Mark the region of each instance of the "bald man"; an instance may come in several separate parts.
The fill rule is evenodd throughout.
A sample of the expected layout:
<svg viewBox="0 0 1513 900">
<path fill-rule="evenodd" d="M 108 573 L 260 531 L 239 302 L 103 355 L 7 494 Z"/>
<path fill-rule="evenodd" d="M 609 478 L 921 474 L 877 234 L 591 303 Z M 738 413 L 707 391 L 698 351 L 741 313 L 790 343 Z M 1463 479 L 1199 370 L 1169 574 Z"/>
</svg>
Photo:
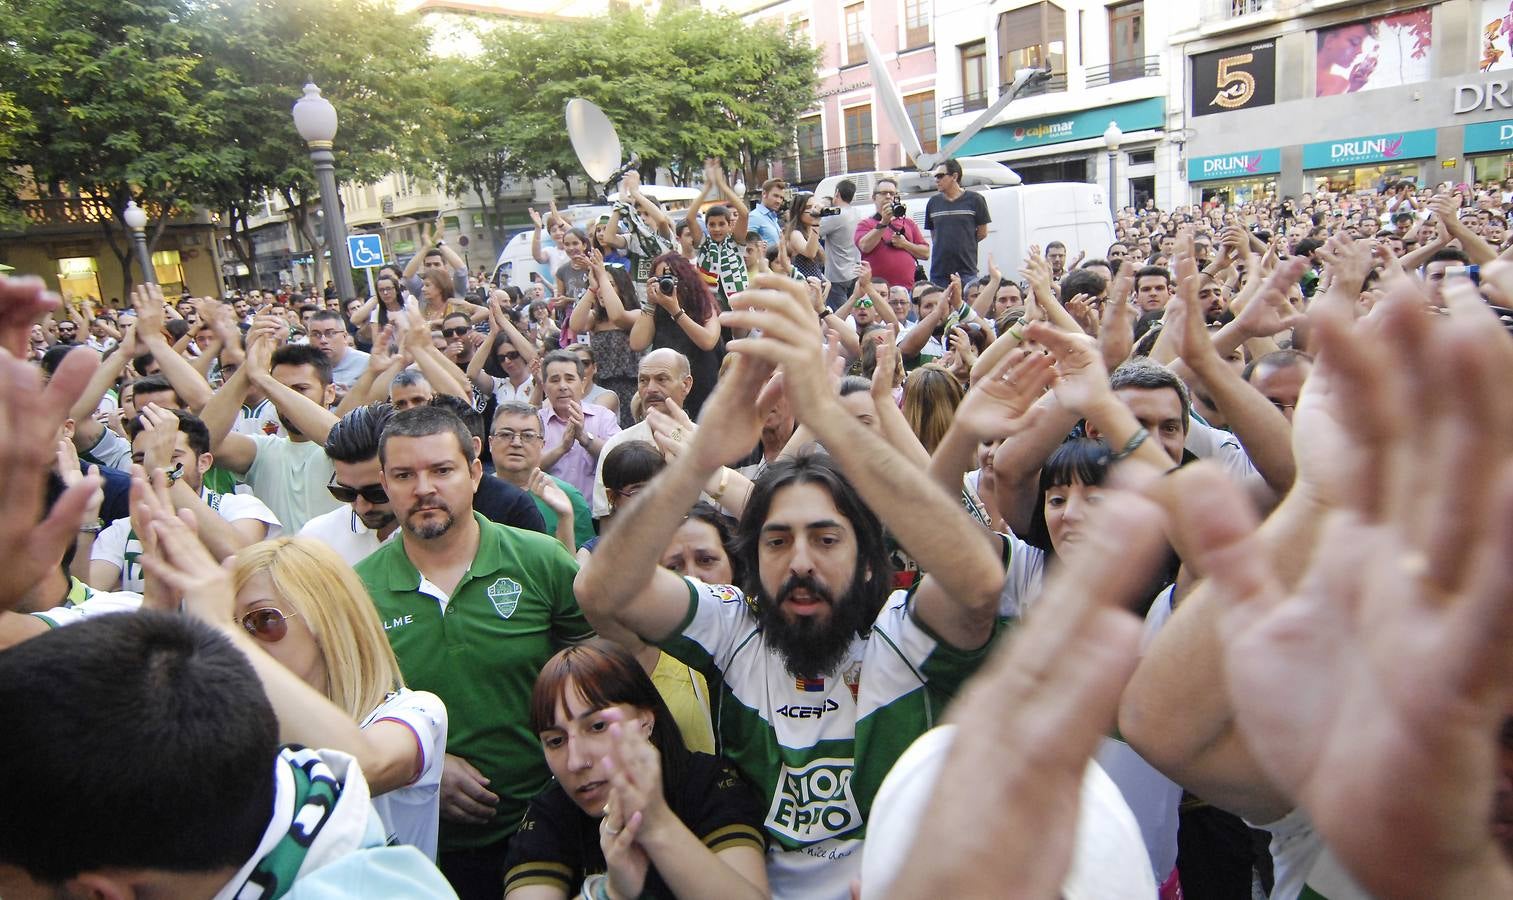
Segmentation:
<svg viewBox="0 0 1513 900">
<path fill-rule="evenodd" d="M 603 463 L 613 448 L 626 441 L 639 441 L 655 443 L 650 426 L 645 421 L 646 411 L 670 401 L 681 408 L 693 386 L 690 362 L 686 356 L 668 347 L 648 352 L 639 362 L 637 393 L 640 421 L 610 437 L 600 450 L 593 488 L 593 514 L 596 519 L 608 515 L 611 510 L 602 482 Z"/>
</svg>

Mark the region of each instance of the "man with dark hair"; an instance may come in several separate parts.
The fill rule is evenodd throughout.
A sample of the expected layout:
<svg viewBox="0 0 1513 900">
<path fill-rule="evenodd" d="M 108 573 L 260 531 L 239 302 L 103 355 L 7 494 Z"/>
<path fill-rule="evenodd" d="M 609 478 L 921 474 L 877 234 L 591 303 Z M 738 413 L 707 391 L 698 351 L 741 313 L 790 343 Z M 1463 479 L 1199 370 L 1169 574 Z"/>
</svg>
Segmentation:
<svg viewBox="0 0 1513 900">
<path fill-rule="evenodd" d="M 453 296 L 466 297 L 468 292 L 468 275 L 465 260 L 444 240 L 444 232 L 438 223 L 431 223 L 427 234 L 427 225 L 421 226 L 425 250 L 418 253 L 409 260 L 400 278 L 401 283 L 406 291 L 418 298 L 421 294 L 421 279 L 418 273 L 420 268 L 450 271 L 453 281 Z"/>
<path fill-rule="evenodd" d="M 388 542 L 355 567 L 375 603 L 409 687 L 438 694 L 448 707 L 450 732 L 441 790 L 440 867 L 462 897 L 500 897 L 509 839 L 520 823 L 527 801 L 550 781 L 538 738 L 528 729 L 531 686 L 541 667 L 558 648 L 592 636 L 573 596 L 572 583 L 577 567 L 568 551 L 551 536 L 497 525 L 472 510 L 473 494 L 483 474 L 471 433 L 454 413 L 429 405 L 394 415 L 378 445 L 382 484 L 401 523 L 401 540 Z"/>
<path fill-rule="evenodd" d="M 1466 252 L 1454 247 L 1446 247 L 1433 252 L 1424 266 L 1424 277 L 1427 284 L 1429 297 L 1435 306 L 1444 306 L 1441 293 L 1441 289 L 1448 270 L 1453 267 L 1463 267 L 1471 264 Z"/>
<path fill-rule="evenodd" d="M 280 534 L 280 521 L 262 501 L 252 495 L 214 492 L 204 485 L 205 476 L 214 464 L 208 429 L 198 417 L 181 410 L 168 410 L 149 404 L 127 426 L 132 439 L 132 463 L 143 466 L 148 473 L 163 471 L 170 486 L 169 495 L 175 509 L 192 512 L 200 539 L 218 560 L 224 560 L 246 546 Z M 144 550 L 130 518 L 122 517 L 101 530 L 89 546 L 89 584 L 97 590 L 143 591 L 144 581 L 140 558 Z M 80 535 L 81 550 L 90 537 L 87 530 Z"/>
<path fill-rule="evenodd" d="M 913 288 L 918 263 L 929 258 L 929 242 L 909 215 L 895 215 L 895 208 L 900 204 L 896 180 L 885 178 L 875 181 L 872 198 L 877 211 L 870 217 L 859 221 L 853 235 L 862 260 L 870 265 L 875 276 L 882 277 L 891 287 Z"/>
<path fill-rule="evenodd" d="M 924 228 L 930 231 L 935 250 L 930 258 L 929 280 L 942 288 L 948 286 L 951 275 L 959 275 L 964 289 L 978 279 L 978 246 L 986 237 L 991 219 L 986 201 L 980 193 L 965 190 L 961 183 L 962 169 L 960 162 L 953 158 L 936 165 L 933 173 L 939 193 L 930 198 L 926 205 Z"/>
<path fill-rule="evenodd" d="M 280 724 L 248 656 L 214 629 L 184 616 L 159 612 L 100 616 L 32 638 L 0 654 L 0 703 L 6 711 L 7 748 L 0 777 L 7 822 L 0 829 L 0 894 L 9 900 L 61 897 L 220 897 L 339 896 L 360 885 L 367 896 L 445 897 L 448 890 L 422 853 L 410 846 L 386 846 L 384 831 L 352 756 L 332 750 L 280 749 Z"/>
<path fill-rule="evenodd" d="M 1059 282 L 1066 273 L 1067 253 L 1066 245 L 1059 240 L 1053 240 L 1045 246 L 1045 257 L 1051 268 L 1051 277 L 1054 282 Z"/>
<path fill-rule="evenodd" d="M 1088 296 L 1090 304 L 1101 305 L 1107 292 L 1107 281 L 1098 272 L 1083 268 L 1079 268 L 1068 273 L 1061 279 L 1059 284 L 1060 300 L 1064 304 L 1080 294 Z"/>
<path fill-rule="evenodd" d="M 501 478 L 485 471 L 474 493 L 473 509 L 496 524 L 529 530 L 547 534 L 551 533 L 530 494 Z M 431 398 L 430 407 L 448 410 L 463 422 L 472 438 L 473 454 L 481 456 L 486 436 L 482 415 L 467 402 L 456 396 L 442 394 Z"/>
<path fill-rule="evenodd" d="M 350 411 L 330 429 L 323 447 L 334 471 L 327 490 L 341 505 L 330 511 L 310 519 L 300 531 L 299 536 L 320 539 L 353 567 L 396 533 L 398 522 L 381 480 L 378 451 L 381 434 L 395 412 L 389 404 L 377 403 Z"/>
<path fill-rule="evenodd" d="M 339 506 L 327 488 L 334 471 L 322 447 L 337 418 L 328 408 L 335 400 L 329 359 L 318 349 L 305 345 L 286 345 L 275 348 L 270 334 L 255 332 L 247 350 L 246 361 L 203 409 L 202 418 L 211 434 L 213 452 L 221 466 L 244 476 L 253 493 L 273 511 L 288 532 L 298 532 L 309 520 Z M 258 387 L 276 407 L 286 436 L 252 435 L 234 432 L 249 385 Z"/>
<path fill-rule="evenodd" d="M 761 184 L 760 201 L 749 215 L 749 230 L 754 231 L 771 247 L 777 247 L 781 239 L 782 227 L 780 212 L 786 200 L 787 184 L 781 179 L 773 178 Z"/>
<path fill-rule="evenodd" d="M 340 314 L 329 310 L 320 310 L 310 316 L 307 325 L 307 336 L 310 345 L 323 353 L 332 367 L 332 382 L 344 389 L 349 387 L 361 377 L 368 367 L 369 354 L 348 346 L 345 323 Z"/>
<path fill-rule="evenodd" d="M 734 326 L 762 330 L 724 373 L 691 443 L 622 511 L 577 579 L 578 596 L 587 613 L 608 632 L 627 629 L 702 672 L 718 690 L 718 743 L 743 775 L 769 798 L 766 831 L 774 845 L 766 866 L 774 898 L 848 898 L 850 881 L 859 870 L 865 824 L 877 787 L 909 742 L 922 733 L 987 654 L 1004 570 L 998 555 L 957 502 L 915 472 L 897 449 L 846 411 L 830 383 L 807 295 L 789 279 L 764 275 L 744 297 L 754 309 L 729 315 Z M 736 552 L 748 576 L 740 587 L 685 580 L 656 562 L 713 473 L 748 453 L 762 425 L 757 400 L 775 362 L 796 416 L 833 453 L 779 461 L 760 476 L 742 514 Z M 927 573 L 914 591 L 890 595 L 893 570 L 880 513 L 895 537 Z"/>
<path fill-rule="evenodd" d="M 832 311 L 843 305 L 855 286 L 862 258 L 855 242 L 855 232 L 862 215 L 851 205 L 856 192 L 856 184 L 849 179 L 843 179 L 836 184 L 834 202 L 840 212 L 820 219 L 819 233 L 825 252 L 824 276 L 831 286 L 825 302 Z"/>
<path fill-rule="evenodd" d="M 1137 270 L 1135 274 L 1135 301 L 1138 308 L 1142 313 L 1146 313 L 1164 310 L 1172 295 L 1172 280 L 1170 271 L 1161 266 L 1147 265 Z"/>
</svg>

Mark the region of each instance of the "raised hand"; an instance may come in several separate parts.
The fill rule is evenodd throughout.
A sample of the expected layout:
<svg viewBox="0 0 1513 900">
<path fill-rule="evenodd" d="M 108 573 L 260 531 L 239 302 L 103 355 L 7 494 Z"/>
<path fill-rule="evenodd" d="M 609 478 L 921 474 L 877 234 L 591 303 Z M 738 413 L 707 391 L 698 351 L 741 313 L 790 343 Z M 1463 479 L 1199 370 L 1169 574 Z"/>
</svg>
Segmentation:
<svg viewBox="0 0 1513 900">
<path fill-rule="evenodd" d="M 31 327 L 60 307 L 61 301 L 59 296 L 46 290 L 45 283 L 39 278 L 32 276 L 13 278 L 0 275 L 0 346 L 17 359 L 26 358 L 28 351 Z"/>
<path fill-rule="evenodd" d="M 678 824 L 663 799 L 660 757 L 640 727 L 625 720 L 620 710 L 610 709 L 601 714 L 608 720 L 611 739 L 610 753 L 602 760 L 605 770 L 611 774 L 609 796 L 600 830 L 601 844 L 608 867 L 612 896 L 635 897 L 641 894 L 649 860 L 637 840 L 656 830 Z"/>
<path fill-rule="evenodd" d="M 534 468 L 530 474 L 527 486 L 529 491 L 544 502 L 559 518 L 573 513 L 570 499 L 553 478 L 538 468 Z"/>
<path fill-rule="evenodd" d="M 1007 354 L 976 380 L 958 407 L 952 422 L 958 427 L 964 428 L 981 443 L 1002 439 L 1027 428 L 1041 408 L 1034 405 L 1054 381 L 1053 357 L 1020 348 Z"/>
<path fill-rule="evenodd" d="M 742 338 L 730 343 L 729 348 L 780 369 L 784 375 L 784 388 L 800 421 L 826 412 L 835 395 L 826 373 L 821 337 L 803 285 L 777 275 L 760 275 L 753 279 L 753 288 L 739 295 L 740 308 L 721 314 L 721 323 L 733 328 L 760 331 L 761 338 Z"/>
<path fill-rule="evenodd" d="M 0 544 L 9 556 L 0 570 L 0 610 L 12 608 L 59 560 L 76 535 L 101 481 L 93 474 L 67 488 L 48 511 L 44 504 L 49 472 L 57 462 L 57 442 L 66 416 L 88 383 L 99 361 L 94 353 L 68 353 L 45 387 L 36 367 L 0 349 L 0 510 Z"/>
<path fill-rule="evenodd" d="M 1513 706 L 1513 412 L 1502 384 L 1508 338 L 1485 321 L 1436 321 L 1411 299 L 1393 295 L 1381 304 L 1381 326 L 1357 329 L 1353 340 L 1335 320 L 1319 324 L 1331 385 L 1351 429 L 1337 436 L 1358 464 L 1339 467 L 1341 508 L 1330 514 L 1308 571 L 1290 592 L 1241 541 L 1210 574 L 1228 607 L 1221 621 L 1227 685 L 1241 733 L 1270 780 L 1303 808 L 1329 847 L 1370 894 L 1383 897 L 1506 897 L 1513 875 L 1488 822 L 1497 785 L 1498 736 Z"/>
<path fill-rule="evenodd" d="M 1085 335 L 1065 333 L 1041 321 L 1029 326 L 1025 331 L 1025 340 L 1040 343 L 1055 357 L 1054 374 L 1052 389 L 1061 405 L 1083 417 L 1100 404 L 1108 401 L 1113 396 L 1108 381 L 1108 374 L 1094 340 Z"/>
</svg>

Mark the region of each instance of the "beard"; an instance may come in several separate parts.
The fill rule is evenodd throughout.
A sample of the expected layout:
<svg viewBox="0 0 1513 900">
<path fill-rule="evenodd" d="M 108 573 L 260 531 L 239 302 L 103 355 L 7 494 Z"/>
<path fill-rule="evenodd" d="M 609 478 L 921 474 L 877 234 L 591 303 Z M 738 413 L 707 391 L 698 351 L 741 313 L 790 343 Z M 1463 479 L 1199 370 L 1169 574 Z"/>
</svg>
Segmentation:
<svg viewBox="0 0 1513 900">
<path fill-rule="evenodd" d="M 374 511 L 357 514 L 366 528 L 375 531 L 379 531 L 394 523 L 396 516 L 392 511 Z"/>
<path fill-rule="evenodd" d="M 770 595 L 757 583 L 757 617 L 767 642 L 782 658 L 788 672 L 798 678 L 816 678 L 834 670 L 844 658 L 854 638 L 870 627 L 867 604 L 855 592 L 856 583 L 837 601 L 833 594 L 812 578 L 791 576 L 780 586 L 776 597 Z M 788 617 L 781 608 L 781 601 L 797 589 L 803 588 L 829 607 L 828 615 Z"/>
<path fill-rule="evenodd" d="M 405 519 L 403 527 L 408 532 L 419 539 L 428 540 L 439 538 L 450 530 L 456 524 L 456 517 L 452 512 L 440 499 L 434 501 L 430 501 L 429 505 L 413 507 Z M 416 515 L 425 510 L 439 510 L 445 514 L 445 519 L 439 522 L 413 523 L 413 519 Z"/>
<path fill-rule="evenodd" d="M 284 429 L 287 436 L 292 437 L 304 437 L 303 433 L 287 418 L 281 413 L 278 418 Z"/>
</svg>

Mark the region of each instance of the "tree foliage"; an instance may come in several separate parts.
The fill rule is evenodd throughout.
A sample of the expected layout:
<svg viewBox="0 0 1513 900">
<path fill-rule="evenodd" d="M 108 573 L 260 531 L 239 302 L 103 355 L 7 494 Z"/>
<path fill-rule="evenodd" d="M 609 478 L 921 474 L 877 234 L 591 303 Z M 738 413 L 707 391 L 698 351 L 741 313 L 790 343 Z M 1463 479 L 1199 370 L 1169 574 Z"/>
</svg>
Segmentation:
<svg viewBox="0 0 1513 900">
<path fill-rule="evenodd" d="M 130 198 L 153 208 L 185 208 L 191 203 L 230 211 L 245 227 L 247 210 L 265 193 L 281 192 L 294 208 L 295 223 L 314 245 L 314 228 L 307 210 L 316 193 L 307 149 L 293 128 L 291 109 L 307 80 L 314 79 L 341 116 L 336 165 L 340 179 L 366 181 L 398 169 L 416 169 L 442 131 L 428 128 L 427 36 L 412 17 L 399 17 L 387 3 L 365 0 L 0 0 L 9 40 L 0 43 L 0 80 L 31 127 L 0 146 L 0 168 L 29 168 L 40 190 L 86 194 L 107 199 L 118 216 Z M 102 223 L 103 233 L 124 265 L 130 251 L 119 223 Z M 149 239 L 156 245 L 167 219 L 161 216 Z M 250 262 L 250 244 L 243 235 L 244 260 Z M 0 126 L 7 113 L 0 95 Z"/>
<path fill-rule="evenodd" d="M 459 81 L 458 108 L 468 110 L 439 159 L 442 168 L 454 178 L 487 151 L 500 169 L 518 175 L 554 175 L 563 180 L 581 171 L 563 126 L 566 101 L 579 96 L 598 104 L 614 122 L 626 152 L 636 152 L 646 167 L 666 166 L 678 177 L 700 171 L 704 157 L 721 156 L 751 171 L 757 162 L 793 141 L 793 121 L 815 101 L 817 50 L 770 25 L 744 23 L 736 16 L 693 9 L 667 8 L 652 18 L 639 11 L 618 12 L 602 18 L 541 23 L 498 29 L 484 36 L 476 71 Z"/>
</svg>

